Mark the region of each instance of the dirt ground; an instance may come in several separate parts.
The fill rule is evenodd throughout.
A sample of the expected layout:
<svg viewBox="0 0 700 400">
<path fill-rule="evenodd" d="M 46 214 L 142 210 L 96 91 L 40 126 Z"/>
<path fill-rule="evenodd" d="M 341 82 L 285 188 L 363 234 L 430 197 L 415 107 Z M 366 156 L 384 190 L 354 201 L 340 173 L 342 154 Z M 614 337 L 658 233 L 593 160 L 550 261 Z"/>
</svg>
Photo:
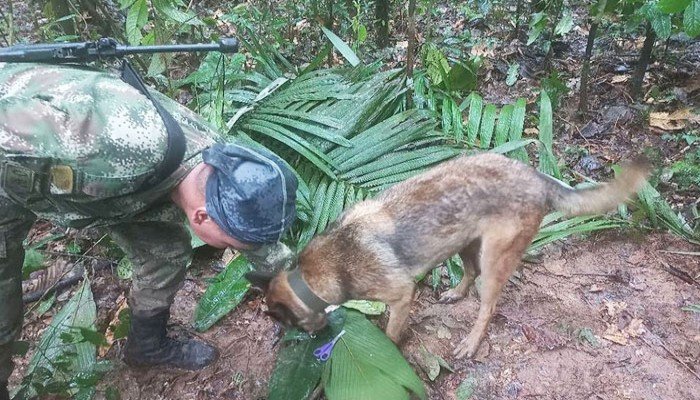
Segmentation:
<svg viewBox="0 0 700 400">
<path fill-rule="evenodd" d="M 507 286 L 487 336 L 474 360 L 455 360 L 451 353 L 455 344 L 467 335 L 477 314 L 478 301 L 474 294 L 454 305 L 437 304 L 438 293 L 422 284 L 412 309 L 409 328 L 401 350 L 427 385 L 430 399 L 455 399 L 456 387 L 469 376 L 476 381 L 473 399 L 570 399 L 593 400 L 632 399 L 687 400 L 700 399 L 700 314 L 681 310 L 685 306 L 700 303 L 700 285 L 689 283 L 669 272 L 670 267 L 685 272 L 697 281 L 700 276 L 700 262 L 697 256 L 677 254 L 672 251 L 698 251 L 695 247 L 669 234 L 654 234 L 642 237 L 620 232 L 609 232 L 548 246 L 535 263 L 523 263 L 523 269 Z M 261 313 L 261 297 L 251 294 L 236 310 L 200 337 L 218 346 L 222 355 L 217 363 L 203 371 L 195 373 L 162 369 L 130 369 L 119 360 L 120 342 L 108 354 L 118 368 L 104 380 L 120 389 L 122 400 L 153 399 L 264 399 L 279 345 L 280 329 Z M 190 325 L 196 302 L 206 288 L 204 280 L 188 279 L 173 308 L 173 324 Z M 120 291 L 113 276 L 106 272 L 95 280 L 97 304 L 113 314 Z M 441 356 L 453 366 L 454 372 L 443 371 L 433 383 L 420 368 L 421 345 L 431 352 Z M 190 271 L 195 274 L 211 275 L 213 271 L 206 266 Z M 22 367 L 15 375 L 19 379 Z"/>
</svg>

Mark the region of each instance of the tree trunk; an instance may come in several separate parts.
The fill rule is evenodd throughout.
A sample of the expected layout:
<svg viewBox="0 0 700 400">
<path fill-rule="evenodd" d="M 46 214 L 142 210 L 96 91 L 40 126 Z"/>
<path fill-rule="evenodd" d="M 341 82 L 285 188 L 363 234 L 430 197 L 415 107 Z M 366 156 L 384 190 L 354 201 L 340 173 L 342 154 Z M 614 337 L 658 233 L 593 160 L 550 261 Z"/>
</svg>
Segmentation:
<svg viewBox="0 0 700 400">
<path fill-rule="evenodd" d="M 416 0 L 409 0 L 408 7 L 408 30 L 407 28 L 408 42 L 406 64 L 406 72 L 407 78 L 411 83 L 413 80 L 413 72 L 415 60 L 415 52 L 417 41 L 415 23 L 415 6 Z M 412 89 L 410 85 L 407 94 L 407 108 L 412 108 Z"/>
<path fill-rule="evenodd" d="M 599 20 L 605 9 L 607 0 L 601 0 L 598 7 L 596 15 L 591 18 L 591 26 L 587 40 L 587 44 L 581 74 L 579 100 L 579 106 L 578 111 L 580 115 L 585 116 L 588 112 L 588 96 L 590 68 L 590 61 L 592 54 L 594 43 L 596 37 L 599 24 Z"/>
<path fill-rule="evenodd" d="M 646 29 L 646 38 L 643 45 L 638 64 L 633 76 L 632 83 L 632 98 L 636 101 L 640 99 L 642 92 L 643 79 L 649 63 L 651 59 L 653 47 L 656 37 L 655 33 L 652 28 L 650 22 L 647 22 Z"/>
<path fill-rule="evenodd" d="M 389 43 L 389 34 L 388 30 L 389 18 L 389 11 L 390 5 L 389 0 L 375 0 L 375 29 L 377 33 L 376 42 L 378 47 L 383 48 L 387 47 Z"/>
</svg>

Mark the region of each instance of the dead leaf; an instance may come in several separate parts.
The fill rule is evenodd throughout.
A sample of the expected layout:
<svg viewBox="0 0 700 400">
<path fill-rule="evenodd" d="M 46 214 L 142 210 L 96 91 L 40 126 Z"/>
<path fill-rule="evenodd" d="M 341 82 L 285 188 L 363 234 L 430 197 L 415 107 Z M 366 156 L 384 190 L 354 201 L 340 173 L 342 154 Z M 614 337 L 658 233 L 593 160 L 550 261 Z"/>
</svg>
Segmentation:
<svg viewBox="0 0 700 400">
<path fill-rule="evenodd" d="M 494 57 L 495 54 L 493 49 L 489 49 L 486 45 L 480 44 L 476 44 L 478 45 L 473 46 L 470 51 L 471 55 L 475 56 L 486 57 L 484 58 L 490 57 Z"/>
<path fill-rule="evenodd" d="M 603 334 L 602 337 L 607 340 L 623 346 L 628 344 L 628 339 L 627 335 L 620 331 L 618 327 L 613 324 L 609 324 L 606 330 Z"/>
<path fill-rule="evenodd" d="M 120 323 L 119 316 L 122 310 L 128 307 L 128 303 L 126 298 L 122 293 L 117 300 L 117 309 L 113 317 L 108 326 L 115 326 Z M 107 345 L 99 348 L 98 353 L 101 358 L 105 357 L 111 348 L 115 341 L 114 336 L 114 329 L 107 329 L 105 333 L 105 338 Z"/>
<path fill-rule="evenodd" d="M 451 333 L 447 327 L 443 326 L 439 326 L 437 330 L 437 337 L 440 339 L 451 339 L 452 337 Z"/>
<path fill-rule="evenodd" d="M 689 108 L 676 110 L 672 113 L 664 112 L 654 112 L 650 113 L 649 122 L 650 126 L 669 131 L 676 130 L 680 130 L 685 128 L 688 120 L 691 118 L 692 114 Z"/>
<path fill-rule="evenodd" d="M 604 334 L 602 337 L 607 340 L 615 343 L 621 345 L 625 346 L 629 343 L 628 342 L 627 338 L 619 332 L 611 334 Z"/>
<path fill-rule="evenodd" d="M 437 356 L 429 352 L 422 344 L 420 350 L 421 356 L 419 359 L 419 363 L 421 367 L 425 372 L 430 380 L 433 381 L 436 379 L 440 372 L 440 362 Z"/>
<path fill-rule="evenodd" d="M 628 81 L 630 77 L 629 75 L 616 75 L 611 79 L 611 83 L 615 84 L 618 83 L 622 83 Z"/>
<path fill-rule="evenodd" d="M 525 134 L 529 136 L 537 136 L 539 132 L 539 131 L 537 128 L 531 127 L 530 128 L 526 128 L 524 131 Z"/>
<path fill-rule="evenodd" d="M 638 337 L 642 335 L 647 331 L 643 323 L 643 320 L 634 317 L 625 330 L 625 334 L 626 333 L 631 337 Z"/>
<path fill-rule="evenodd" d="M 618 315 L 619 313 L 627 308 L 627 304 L 624 302 L 617 302 L 608 300 L 604 300 L 604 303 L 607 313 L 610 317 L 614 317 Z"/>
</svg>

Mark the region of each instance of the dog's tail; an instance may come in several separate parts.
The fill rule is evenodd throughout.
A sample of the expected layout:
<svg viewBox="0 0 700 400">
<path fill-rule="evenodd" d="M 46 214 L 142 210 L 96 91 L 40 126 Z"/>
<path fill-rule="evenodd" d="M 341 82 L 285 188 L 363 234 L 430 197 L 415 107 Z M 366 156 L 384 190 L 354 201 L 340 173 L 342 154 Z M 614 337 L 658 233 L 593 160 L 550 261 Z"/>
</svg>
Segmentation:
<svg viewBox="0 0 700 400">
<path fill-rule="evenodd" d="M 639 158 L 623 167 L 621 173 L 612 181 L 589 188 L 581 189 L 571 189 L 550 178 L 547 179 L 549 183 L 548 203 L 553 210 L 560 211 L 569 216 L 596 214 L 604 213 L 612 210 L 620 204 L 628 200 L 643 185 L 651 171 L 650 163 L 645 159 Z"/>
</svg>

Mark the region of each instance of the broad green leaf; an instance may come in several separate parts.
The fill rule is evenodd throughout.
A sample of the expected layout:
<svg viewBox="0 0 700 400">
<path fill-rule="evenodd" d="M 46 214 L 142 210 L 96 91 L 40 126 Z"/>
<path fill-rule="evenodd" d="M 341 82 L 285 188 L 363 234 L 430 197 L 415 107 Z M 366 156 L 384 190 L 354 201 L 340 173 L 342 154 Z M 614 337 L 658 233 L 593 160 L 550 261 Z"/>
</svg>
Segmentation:
<svg viewBox="0 0 700 400">
<path fill-rule="evenodd" d="M 451 105 L 452 111 L 452 122 L 455 140 L 460 143 L 463 139 L 464 134 L 463 131 L 463 126 L 462 111 L 457 104 L 453 101 Z"/>
<path fill-rule="evenodd" d="M 506 154 L 523 148 L 530 144 L 538 142 L 538 140 L 534 139 L 518 139 L 520 140 L 509 141 L 502 145 L 496 146 L 488 151 L 501 154 Z"/>
<path fill-rule="evenodd" d="M 567 8 L 563 12 L 562 18 L 555 27 L 554 34 L 556 35 L 563 36 L 570 32 L 573 27 L 573 16 L 571 10 Z"/>
<path fill-rule="evenodd" d="M 435 45 L 428 45 L 426 50 L 425 63 L 427 71 L 427 74 L 434 85 L 436 86 L 441 84 L 443 80 L 443 76 L 449 76 L 450 67 L 446 58 L 442 52 Z"/>
<path fill-rule="evenodd" d="M 546 13 L 542 12 L 532 14 L 532 19 L 530 23 L 530 29 L 528 33 L 528 39 L 526 44 L 529 46 L 530 44 L 534 43 L 544 30 L 546 28 L 547 22 Z"/>
<path fill-rule="evenodd" d="M 452 135 L 452 104 L 454 103 L 450 97 L 446 96 L 443 98 L 442 111 L 442 130 L 444 134 L 448 136 Z"/>
<path fill-rule="evenodd" d="M 279 354 L 269 385 L 269 400 L 306 400 L 319 382 L 325 364 L 320 363 L 313 354 L 314 350 L 326 344 L 342 330 L 345 322 L 345 311 L 341 308 L 328 314 L 328 326 L 312 337 L 306 333 L 295 329 L 288 330 L 282 340 L 282 348 Z"/>
<path fill-rule="evenodd" d="M 495 126 L 496 112 L 496 106 L 492 104 L 487 104 L 484 109 L 482 119 L 479 138 L 480 143 L 480 147 L 484 149 L 489 148 L 493 134 Z"/>
<path fill-rule="evenodd" d="M 37 308 L 36 312 L 38 316 L 41 316 L 51 309 L 51 308 L 54 304 L 56 299 L 56 295 L 55 291 L 54 291 L 49 298 L 46 299 L 41 302 Z"/>
<path fill-rule="evenodd" d="M 202 298 L 197 305 L 195 312 L 194 326 L 196 330 L 202 332 L 207 330 L 238 305 L 248 291 L 250 284 L 244 277 L 245 273 L 251 271 L 254 267 L 243 255 L 239 255 L 229 263 L 224 271 L 217 275 L 207 289 Z"/>
<path fill-rule="evenodd" d="M 694 313 L 700 313 L 700 304 L 691 304 L 691 305 L 683 307 L 682 308 L 683 311 L 686 311 Z"/>
<path fill-rule="evenodd" d="M 518 79 L 520 66 L 519 63 L 511 63 L 509 66 L 507 74 L 506 83 L 508 86 L 512 86 L 516 83 L 517 79 Z"/>
<path fill-rule="evenodd" d="M 684 28 L 685 33 L 692 38 L 700 36 L 700 0 L 693 0 L 691 4 L 685 9 L 683 22 Z"/>
<path fill-rule="evenodd" d="M 166 16 L 177 23 L 189 25 L 203 25 L 202 21 L 191 11 L 184 12 L 179 9 L 177 5 L 183 5 L 178 0 L 152 0 L 153 5 L 157 12 Z"/>
<path fill-rule="evenodd" d="M 477 379 L 470 373 L 462 382 L 458 387 L 455 393 L 457 400 L 467 400 L 471 398 L 475 391 L 478 383 Z"/>
<path fill-rule="evenodd" d="M 539 170 L 544 173 L 559 178 L 561 178 L 556 159 L 553 152 L 553 126 L 552 106 L 547 91 L 542 90 L 540 96 L 539 132 L 539 139 L 542 145 L 539 157 Z"/>
<path fill-rule="evenodd" d="M 323 344 L 322 340 L 315 339 L 289 343 L 284 345 L 279 353 L 273 373 L 269 383 L 269 400 L 307 400 L 320 381 L 323 365 L 317 360 L 313 354 L 314 350 Z"/>
<path fill-rule="evenodd" d="M 118 263 L 116 269 L 116 273 L 119 278 L 123 280 L 128 280 L 132 278 L 133 272 L 133 266 L 130 260 L 126 257 L 122 257 Z"/>
<path fill-rule="evenodd" d="M 132 45 L 139 45 L 143 37 L 141 30 L 148 21 L 148 5 L 147 0 L 134 0 L 128 11 L 126 19 L 126 33 L 128 41 Z"/>
<path fill-rule="evenodd" d="M 467 124 L 467 140 L 468 144 L 473 146 L 475 144 L 479 129 L 482 112 L 483 101 L 481 96 L 474 91 L 470 96 L 471 98 L 469 108 L 469 118 Z"/>
<path fill-rule="evenodd" d="M 499 146 L 507 142 L 508 138 L 508 133 L 510 128 L 511 122 L 514 106 L 509 104 L 503 107 L 499 113 L 495 136 L 494 141 L 494 146 Z"/>
<path fill-rule="evenodd" d="M 461 258 L 457 254 L 446 261 L 447 270 L 451 288 L 457 286 L 462 279 L 464 274 L 464 271 Z"/>
<path fill-rule="evenodd" d="M 687 7 L 691 2 L 691 0 L 658 0 L 657 6 L 661 11 L 668 14 L 679 13 L 687 8 Z"/>
<path fill-rule="evenodd" d="M 343 307 L 354 309 L 359 311 L 367 315 L 380 315 L 386 311 L 386 304 L 378 301 L 358 300 L 350 300 L 343 304 Z"/>
<path fill-rule="evenodd" d="M 509 141 L 520 141 L 523 133 L 526 109 L 526 102 L 524 98 L 519 98 L 515 103 L 510 125 L 509 136 Z M 527 152 L 521 148 L 513 152 L 512 157 L 521 161 L 526 162 L 528 161 L 528 157 Z"/>
<path fill-rule="evenodd" d="M 96 317 L 96 307 L 90 286 L 90 281 L 86 278 L 83 283 L 73 296 L 53 318 L 50 325 L 43 333 L 28 367 L 22 389 L 31 394 L 34 390 L 33 384 L 45 385 L 49 384 L 66 385 L 73 381 L 78 374 L 92 372 L 96 359 L 96 345 L 86 341 L 68 340 L 75 337 L 74 332 L 82 328 L 93 330 Z M 45 375 L 40 371 L 49 371 L 49 376 Z M 73 394 L 78 392 L 71 390 Z"/>
<path fill-rule="evenodd" d="M 25 257 L 23 262 L 22 271 L 23 279 L 28 279 L 31 273 L 46 268 L 45 259 L 44 255 L 39 251 L 34 248 L 29 248 L 25 250 Z"/>
<path fill-rule="evenodd" d="M 648 3 L 641 8 L 641 11 L 645 17 L 651 24 L 652 27 L 658 38 L 664 40 L 670 37 L 672 27 L 670 14 L 665 14 L 661 12 L 656 3 Z"/>
<path fill-rule="evenodd" d="M 353 67 L 355 67 L 360 64 L 360 60 L 351 48 L 340 38 L 334 33 L 325 27 L 321 26 L 323 32 L 329 39 L 333 45 Z"/>
<path fill-rule="evenodd" d="M 447 86 L 450 90 L 461 91 L 467 91 L 474 90 L 477 85 L 477 75 L 481 62 L 477 59 L 473 59 L 465 62 L 456 62 L 449 70 L 446 77 L 446 82 Z"/>
<path fill-rule="evenodd" d="M 337 342 L 330 359 L 325 365 L 322 378 L 326 397 L 330 400 L 352 400 L 361 399 L 365 400 L 408 399 L 410 391 L 422 399 L 426 399 L 425 389 L 422 383 L 401 353 L 383 332 L 357 311 L 348 310 L 344 327 L 346 334 Z"/>
</svg>

